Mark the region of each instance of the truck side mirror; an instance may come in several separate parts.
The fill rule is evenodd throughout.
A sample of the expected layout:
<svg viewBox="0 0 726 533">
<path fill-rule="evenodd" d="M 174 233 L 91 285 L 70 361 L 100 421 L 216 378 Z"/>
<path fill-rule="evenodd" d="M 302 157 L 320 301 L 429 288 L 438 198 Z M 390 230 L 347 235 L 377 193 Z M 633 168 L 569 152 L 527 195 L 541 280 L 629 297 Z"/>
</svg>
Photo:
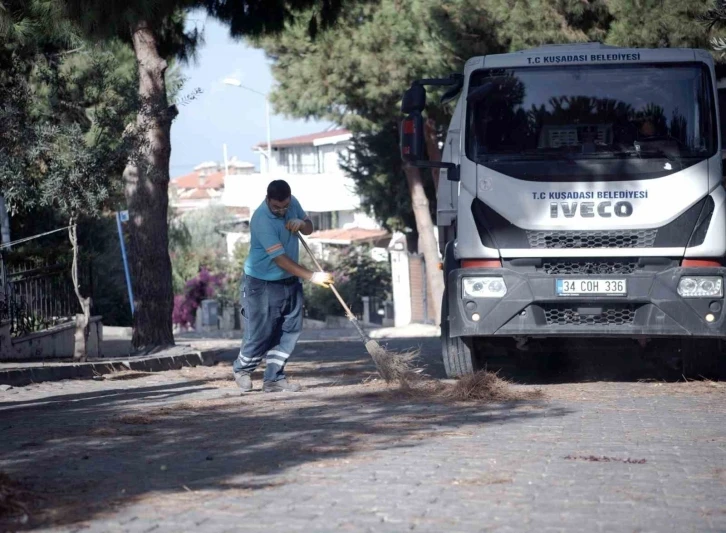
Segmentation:
<svg viewBox="0 0 726 533">
<path fill-rule="evenodd" d="M 409 89 L 406 90 L 402 98 L 401 109 L 402 113 L 409 114 L 416 112 L 420 113 L 425 110 L 426 102 L 426 92 L 424 86 L 414 82 Z"/>
<path fill-rule="evenodd" d="M 416 167 L 443 169 L 447 169 L 447 179 L 451 181 L 459 181 L 459 167 L 453 163 L 426 160 L 424 137 L 424 130 L 422 114 L 426 105 L 426 92 L 423 85 L 448 86 L 454 85 L 456 92 L 450 91 L 444 96 L 448 98 L 452 97 L 463 87 L 463 76 L 453 76 L 447 79 L 424 79 L 413 82 L 410 88 L 403 95 L 401 106 L 402 112 L 407 115 L 402 121 L 400 131 L 400 147 L 402 160 Z"/>
<path fill-rule="evenodd" d="M 417 111 L 413 111 L 401 122 L 401 138 L 400 142 L 401 156 L 403 160 L 412 163 L 425 159 L 424 150 L 424 143 L 423 120 L 421 113 Z"/>
</svg>

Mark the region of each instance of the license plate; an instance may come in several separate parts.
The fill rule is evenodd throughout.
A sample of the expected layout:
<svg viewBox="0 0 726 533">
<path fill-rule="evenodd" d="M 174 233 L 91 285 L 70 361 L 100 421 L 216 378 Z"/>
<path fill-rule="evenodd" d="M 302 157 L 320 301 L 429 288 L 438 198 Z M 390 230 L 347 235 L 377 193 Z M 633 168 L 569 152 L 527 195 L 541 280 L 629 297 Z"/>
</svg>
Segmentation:
<svg viewBox="0 0 726 533">
<path fill-rule="evenodd" d="M 556 279 L 556 293 L 560 296 L 599 295 L 623 296 L 627 294 L 627 282 L 623 279 L 618 280 L 610 279 Z"/>
</svg>

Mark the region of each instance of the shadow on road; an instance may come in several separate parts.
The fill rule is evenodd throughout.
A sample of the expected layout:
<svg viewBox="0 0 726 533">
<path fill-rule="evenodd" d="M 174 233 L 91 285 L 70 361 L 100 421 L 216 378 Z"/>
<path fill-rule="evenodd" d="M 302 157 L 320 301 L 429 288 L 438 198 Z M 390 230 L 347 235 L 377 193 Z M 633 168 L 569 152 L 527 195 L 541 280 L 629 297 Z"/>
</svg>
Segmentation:
<svg viewBox="0 0 726 533">
<path fill-rule="evenodd" d="M 14 531 L 102 519 L 105 513 L 118 512 L 137 501 L 165 494 L 164 505 L 169 505 L 168 498 L 212 498 L 221 490 L 230 498 L 290 482 L 289 469 L 303 465 L 365 460 L 382 451 L 417 448 L 424 441 L 456 433 L 481 431 L 483 426 L 522 423 L 537 417 L 563 417 L 570 411 L 534 401 L 484 405 L 451 404 L 398 397 L 379 384 L 361 385 L 359 378 L 356 385 L 319 388 L 295 395 L 245 395 L 219 388 L 217 396 L 209 396 L 209 385 L 200 380 L 129 389 L 120 388 L 92 393 L 58 395 L 36 402 L 6 402 L 0 404 L 0 432 L 4 448 L 0 468 L 42 496 L 29 523 L 11 527 Z"/>
<path fill-rule="evenodd" d="M 0 441 L 4 444 L 0 468 L 44 496 L 29 523 L 12 530 L 76 523 L 98 518 L 111 511 L 121 514 L 128 505 L 163 494 L 165 505 L 188 498 L 198 501 L 223 491 L 231 498 L 293 481 L 300 467 L 363 460 L 387 451 L 413 449 L 428 440 L 456 433 L 481 431 L 488 425 L 519 424 L 541 417 L 559 418 L 571 414 L 569 410 L 535 401 L 500 404 L 452 404 L 396 396 L 378 383 L 363 383 L 376 375 L 362 343 L 300 343 L 290 370 L 292 377 L 311 382 L 307 392 L 295 395 L 239 395 L 235 388 L 216 388 L 210 379 L 194 379 L 151 386 L 133 386 L 134 380 L 94 392 L 55 395 L 38 400 L 0 403 Z M 501 375 L 521 383 L 562 383 L 583 381 L 663 379 L 663 361 L 650 360 L 625 349 L 613 349 L 600 342 L 574 359 L 557 350 L 525 353 L 503 361 Z M 418 347 L 426 373 L 437 379 L 445 376 L 437 338 L 382 340 L 388 350 L 402 352 Z M 219 357 L 226 367 L 237 354 L 235 349 Z"/>
</svg>

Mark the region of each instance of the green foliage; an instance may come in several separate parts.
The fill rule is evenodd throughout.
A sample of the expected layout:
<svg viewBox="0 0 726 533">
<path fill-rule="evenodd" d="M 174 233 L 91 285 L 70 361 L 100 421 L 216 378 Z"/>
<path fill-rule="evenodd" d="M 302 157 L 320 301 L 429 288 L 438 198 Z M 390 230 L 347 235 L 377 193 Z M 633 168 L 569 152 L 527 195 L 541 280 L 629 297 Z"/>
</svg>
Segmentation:
<svg viewBox="0 0 726 533">
<path fill-rule="evenodd" d="M 216 0 L 131 0 L 124 2 L 110 2 L 106 0 L 48 0 L 63 7 L 63 14 L 78 25 L 84 34 L 94 39 L 103 40 L 118 38 L 130 43 L 132 28 L 143 26 L 151 28 L 157 38 L 159 55 L 168 59 L 174 57 L 182 61 L 192 60 L 196 48 L 202 41 L 202 36 L 197 30 L 185 31 L 183 14 L 195 9 L 205 10 L 211 16 L 229 26 L 231 36 L 236 37 L 275 33 L 281 31 L 287 22 L 296 18 L 305 10 L 313 9 L 306 13 L 304 21 L 308 34 L 315 36 L 319 29 L 329 29 L 342 8 L 342 0 L 284 0 L 273 2 L 266 0 L 248 0 L 242 1 Z"/>
<path fill-rule="evenodd" d="M 390 266 L 387 261 L 380 262 L 376 261 L 371 257 L 370 248 L 366 246 L 332 250 L 327 260 L 320 261 L 322 267 L 327 271 L 334 273 L 335 285 L 339 292 L 354 314 L 360 317 L 363 311 L 362 297 L 367 296 L 383 300 L 387 299 L 391 292 L 391 281 Z M 306 314 L 309 319 L 324 320 L 326 316 L 345 316 L 344 310 L 331 290 L 320 287 L 311 283 L 305 283 L 303 288 Z M 300 262 L 311 270 L 317 270 L 307 256 Z"/>
<path fill-rule="evenodd" d="M 167 72 L 168 88 L 162 75 L 172 58 L 183 62 L 191 58 L 202 37 L 196 30 L 184 31 L 184 14 L 198 7 L 230 26 L 231 36 L 254 35 L 277 31 L 305 9 L 316 8 L 306 19 L 311 36 L 330 25 L 339 12 L 342 0 L 287 0 L 271 3 L 264 0 L 174 0 L 111 2 L 104 0 L 0 0 L 0 155 L 0 188 L 14 214 L 51 209 L 74 221 L 83 215 L 95 216 L 116 208 L 121 192 L 120 175 L 127 162 L 133 163 L 128 182 L 138 179 L 139 191 L 154 190 L 157 194 L 166 190 L 169 142 L 164 130 L 176 114 L 175 103 L 182 81 L 175 71 Z M 144 249 L 140 242 L 149 242 L 149 233 L 155 233 L 165 245 L 168 236 L 164 221 L 144 225 L 141 221 L 159 221 L 159 214 L 166 211 L 166 202 L 139 200 L 135 192 L 137 184 L 127 183 L 132 217 L 132 272 L 136 273 L 137 298 L 144 301 L 143 310 L 158 309 L 162 312 L 141 317 L 135 325 L 134 345 L 172 343 L 165 315 L 171 285 L 163 248 Z M 225 255 L 187 259 L 186 271 Z M 144 78 L 137 80 L 137 62 L 159 68 L 146 69 Z M 137 58 L 131 55 L 129 46 L 139 34 L 145 39 L 135 39 Z M 141 270 L 153 284 L 139 282 Z"/>
<path fill-rule="evenodd" d="M 83 215 L 96 215 L 120 198 L 120 176 L 126 160 L 134 146 L 134 139 L 123 134 L 127 124 L 135 111 L 134 75 L 127 65 L 133 57 L 118 45 L 115 50 L 95 47 L 59 58 L 40 54 L 25 60 L 33 65 L 29 77 L 24 76 L 21 68 L 6 74 L 0 84 L 0 97 L 6 104 L 0 117 L 0 184 L 11 212 L 29 212 L 40 207 L 52 207 L 67 218 Z"/>
<path fill-rule="evenodd" d="M 636 47 L 686 47 L 709 48 L 709 35 L 707 29 L 699 22 L 714 4 L 713 0 L 610 0 L 608 7 L 613 17 L 613 22 L 606 39 L 607 44 Z"/>
<path fill-rule="evenodd" d="M 362 198 L 362 206 L 379 216 L 386 216 L 381 223 L 391 231 L 410 231 L 416 239 L 416 224 L 411 205 L 411 197 L 403 179 L 395 180 L 390 177 L 404 175 L 399 151 L 390 149 L 398 143 L 398 124 L 392 121 L 373 133 L 361 132 L 353 138 L 349 156 L 341 162 L 342 168 L 355 179 L 357 190 Z M 435 199 L 435 190 L 432 180 L 425 180 L 424 184 L 428 197 Z M 435 217 L 435 201 L 430 203 L 432 217 Z"/>
<path fill-rule="evenodd" d="M 216 294 L 222 301 L 229 304 L 236 303 L 239 298 L 239 282 L 242 275 L 244 262 L 249 252 L 249 243 L 237 243 L 232 258 L 228 258 L 225 238 L 223 232 L 231 227 L 233 221 L 223 206 L 211 206 L 204 209 L 170 217 L 170 254 L 172 262 L 173 290 L 175 295 L 183 295 L 188 282 L 196 277 L 205 268 L 211 273 L 222 278 Z"/>
<path fill-rule="evenodd" d="M 122 326 L 132 326 L 132 321 L 120 245 L 115 216 L 111 215 L 87 220 L 79 226 L 78 236 L 80 249 L 82 253 L 81 264 L 90 267 L 90 282 L 87 293 L 93 296 L 92 305 L 92 314 L 103 316 L 103 323 L 107 325 Z"/>
<path fill-rule="evenodd" d="M 250 252 L 250 242 L 238 242 L 234 249 L 230 267 L 230 271 L 236 275 L 241 276 L 244 270 L 244 264 Z"/>
<path fill-rule="evenodd" d="M 0 31 L 7 41 L 0 51 L 0 131 L 0 186 L 12 215 L 13 236 L 28 236 L 65 226 L 70 222 L 78 223 L 80 293 L 93 296 L 92 313 L 103 315 L 106 324 L 130 324 L 130 317 L 115 221 L 105 214 L 116 208 L 122 195 L 120 178 L 126 159 L 134 148 L 135 139 L 123 134 L 136 112 L 136 69 L 134 57 L 129 48 L 117 41 L 94 45 L 82 41 L 60 14 L 58 3 L 50 0 L 33 0 L 29 2 L 4 2 L 0 23 Z M 19 252 L 43 258 L 42 264 L 72 264 L 67 232 L 62 232 L 24 245 Z"/>
<path fill-rule="evenodd" d="M 232 257 L 228 263 L 224 284 L 219 296 L 224 303 L 233 305 L 239 303 L 240 293 L 240 283 L 242 279 L 244 271 L 244 264 L 250 252 L 250 243 L 238 242 L 235 246 Z"/>
<path fill-rule="evenodd" d="M 198 275 L 202 268 L 206 268 L 215 275 L 226 271 L 227 265 L 226 247 L 224 237 L 219 231 L 219 226 L 228 218 L 222 206 L 213 206 L 203 209 L 184 214 L 172 219 L 170 226 L 170 255 L 172 263 L 172 270 L 174 294 L 182 294 L 186 283 Z"/>
<path fill-rule="evenodd" d="M 473 56 L 507 52 L 552 43 L 600 41 L 615 45 L 651 47 L 666 46 L 687 46 L 708 47 L 706 25 L 697 23 L 713 2 L 709 0 L 662 1 L 624 0 L 486 0 L 380 0 L 353 3 L 343 13 L 334 31 L 313 41 L 307 37 L 303 23 L 290 24 L 281 35 L 253 40 L 273 61 L 273 74 L 278 83 L 272 97 L 276 111 L 298 118 L 332 120 L 354 132 L 353 151 L 357 161 L 346 161 L 346 170 L 354 180 L 364 202 L 389 229 L 415 228 L 407 186 L 398 154 L 398 130 L 400 98 L 413 79 L 445 76 L 452 72 L 462 72 L 465 61 Z M 451 106 L 437 104 L 442 90 L 428 88 L 427 116 L 434 119 L 441 141 L 453 110 Z M 427 184 L 430 205 L 435 213 L 436 199 L 431 186 Z M 725 10 L 710 13 L 715 20 L 726 20 Z"/>
</svg>

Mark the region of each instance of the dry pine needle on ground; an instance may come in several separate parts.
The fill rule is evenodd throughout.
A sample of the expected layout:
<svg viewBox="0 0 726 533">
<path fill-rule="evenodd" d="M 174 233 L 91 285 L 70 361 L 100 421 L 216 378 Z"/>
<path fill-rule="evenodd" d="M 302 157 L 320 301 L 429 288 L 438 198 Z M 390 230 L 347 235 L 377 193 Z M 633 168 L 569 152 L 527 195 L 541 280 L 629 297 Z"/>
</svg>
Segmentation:
<svg viewBox="0 0 726 533">
<path fill-rule="evenodd" d="M 26 517 L 30 514 L 28 506 L 33 494 L 28 491 L 23 489 L 20 484 L 16 482 L 4 473 L 0 472 L 0 518 Z"/>
</svg>

